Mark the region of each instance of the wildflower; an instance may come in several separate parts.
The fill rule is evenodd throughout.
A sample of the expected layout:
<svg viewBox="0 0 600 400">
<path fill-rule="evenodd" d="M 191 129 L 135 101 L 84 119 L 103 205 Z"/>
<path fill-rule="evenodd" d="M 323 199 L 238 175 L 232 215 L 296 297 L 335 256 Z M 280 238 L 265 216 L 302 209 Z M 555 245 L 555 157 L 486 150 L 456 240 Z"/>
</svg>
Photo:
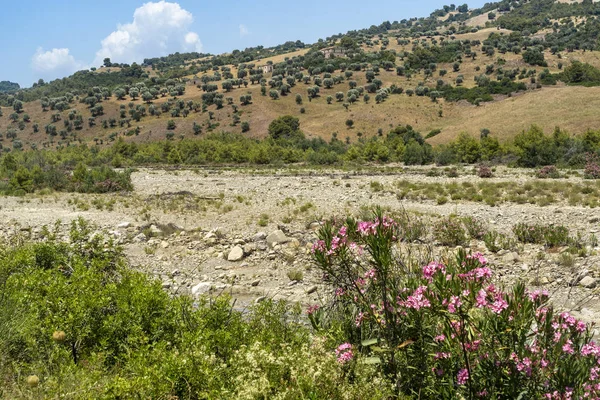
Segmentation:
<svg viewBox="0 0 600 400">
<path fill-rule="evenodd" d="M 442 334 L 434 337 L 434 341 L 439 342 L 441 342 L 445 340 L 446 339 L 445 335 Z"/>
<path fill-rule="evenodd" d="M 342 288 L 337 288 L 335 292 L 335 295 L 339 297 L 339 296 L 343 296 L 345 293 L 344 289 Z"/>
<path fill-rule="evenodd" d="M 375 269 L 371 269 L 365 273 L 364 276 L 365 279 L 374 279 L 376 275 L 376 273 Z"/>
<path fill-rule="evenodd" d="M 364 313 L 360 312 L 359 311 L 358 315 L 355 320 L 355 325 L 356 327 L 360 327 L 365 316 L 364 317 Z"/>
<path fill-rule="evenodd" d="M 463 368 L 463 369 L 460 370 L 457 375 L 457 382 L 459 385 L 463 385 L 466 384 L 469 378 L 469 375 L 468 370 Z"/>
<path fill-rule="evenodd" d="M 457 308 L 458 308 L 463 304 L 458 296 L 452 296 L 448 304 L 448 311 L 452 313 L 455 313 Z"/>
<path fill-rule="evenodd" d="M 486 299 L 487 295 L 484 289 L 480 289 L 476 297 L 476 307 L 478 308 L 482 308 L 487 306 L 487 301 Z"/>
<path fill-rule="evenodd" d="M 318 251 L 318 252 L 322 252 L 326 250 L 325 242 L 322 240 L 317 240 L 313 245 L 311 250 L 313 254 Z"/>
<path fill-rule="evenodd" d="M 600 346 L 597 346 L 594 342 L 590 342 L 590 343 L 583 345 L 582 349 L 581 350 L 581 354 L 584 356 L 592 355 L 598 357 L 600 354 Z"/>
<path fill-rule="evenodd" d="M 442 271 L 440 272 L 445 273 L 445 266 L 442 264 L 435 261 L 434 261 L 423 267 L 423 276 L 430 282 L 432 281 L 434 274 L 438 271 Z"/>
<path fill-rule="evenodd" d="M 502 312 L 502 311 L 508 308 L 508 304 L 505 300 L 498 296 L 495 302 L 488 306 L 491 311 L 497 314 L 503 313 Z"/>
<path fill-rule="evenodd" d="M 572 346 L 572 342 L 571 340 L 567 340 L 567 341 L 562 347 L 563 352 L 567 353 L 568 354 L 574 354 L 574 350 Z"/>
<path fill-rule="evenodd" d="M 351 344 L 346 342 L 338 346 L 338 347 L 335 351 L 337 357 L 337 361 L 342 364 L 344 364 L 352 360 L 353 359 L 352 346 Z"/>
<path fill-rule="evenodd" d="M 312 315 L 321 307 L 317 304 L 315 304 L 310 306 L 309 306 L 306 311 L 307 315 Z"/>
<path fill-rule="evenodd" d="M 430 301 L 422 294 L 426 291 L 427 287 L 425 286 L 420 286 L 415 290 L 413 294 L 407 297 L 406 301 L 402 302 L 399 302 L 399 305 L 402 305 L 408 308 L 412 308 L 418 310 L 423 307 L 426 308 L 430 307 L 431 305 Z"/>
</svg>

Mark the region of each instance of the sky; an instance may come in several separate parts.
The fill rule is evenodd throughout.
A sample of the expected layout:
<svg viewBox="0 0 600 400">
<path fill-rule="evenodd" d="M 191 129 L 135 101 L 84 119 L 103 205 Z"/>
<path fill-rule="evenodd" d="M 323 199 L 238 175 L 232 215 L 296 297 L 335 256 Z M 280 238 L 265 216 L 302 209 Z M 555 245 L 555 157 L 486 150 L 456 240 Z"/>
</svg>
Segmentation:
<svg viewBox="0 0 600 400">
<path fill-rule="evenodd" d="M 308 44 L 332 35 L 379 24 L 387 20 L 391 21 L 426 15 L 452 1 L 432 0 L 409 1 L 403 0 L 379 0 L 375 2 L 360 0 L 308 0 L 298 3 L 270 0 L 230 0 L 226 1 L 182 0 L 161 1 L 109 0 L 98 1 L 44 0 L 29 0 L 22 5 L 4 8 L 0 18 L 0 79 L 19 83 L 23 87 L 29 87 L 40 78 L 46 81 L 67 76 L 78 70 L 101 66 L 104 57 L 110 57 L 112 62 L 139 63 L 145 58 L 164 56 L 175 52 L 196 51 L 215 54 L 261 45 L 268 47 L 290 41 L 300 40 Z M 481 7 L 485 1 L 477 0 L 468 3 L 470 7 Z"/>
</svg>

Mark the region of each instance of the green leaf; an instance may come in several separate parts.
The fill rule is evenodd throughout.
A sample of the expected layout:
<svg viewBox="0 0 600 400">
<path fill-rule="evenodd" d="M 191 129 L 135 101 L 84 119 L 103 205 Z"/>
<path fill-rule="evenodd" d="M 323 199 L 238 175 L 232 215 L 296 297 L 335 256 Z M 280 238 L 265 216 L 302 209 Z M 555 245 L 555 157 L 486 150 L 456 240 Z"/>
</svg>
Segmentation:
<svg viewBox="0 0 600 400">
<path fill-rule="evenodd" d="M 363 362 L 365 364 L 371 365 L 372 364 L 379 364 L 381 363 L 381 359 L 378 357 L 368 357 L 364 359 Z"/>
<path fill-rule="evenodd" d="M 374 339 L 368 339 L 361 342 L 361 345 L 365 347 L 373 345 L 378 343 L 378 339 L 376 338 L 372 338 Z"/>
</svg>

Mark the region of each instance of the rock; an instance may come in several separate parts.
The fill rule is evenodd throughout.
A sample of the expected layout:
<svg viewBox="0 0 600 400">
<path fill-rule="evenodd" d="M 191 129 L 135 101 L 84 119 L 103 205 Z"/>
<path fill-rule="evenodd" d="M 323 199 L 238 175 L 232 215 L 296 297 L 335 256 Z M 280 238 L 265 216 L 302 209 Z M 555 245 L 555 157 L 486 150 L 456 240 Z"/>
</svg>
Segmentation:
<svg viewBox="0 0 600 400">
<path fill-rule="evenodd" d="M 117 228 L 121 229 L 125 229 L 130 227 L 131 225 L 131 223 L 129 222 L 121 222 L 121 223 L 117 225 Z"/>
<path fill-rule="evenodd" d="M 315 284 L 315 286 L 311 286 L 306 292 L 307 294 L 311 294 L 317 291 L 318 288 Z"/>
<path fill-rule="evenodd" d="M 255 287 L 259 285 L 260 284 L 260 280 L 258 279 L 256 280 L 254 280 L 251 284 L 252 287 Z"/>
<path fill-rule="evenodd" d="M 285 234 L 282 230 L 276 230 L 269 234 L 266 238 L 267 244 L 272 247 L 276 243 L 286 243 L 290 240 Z"/>
<path fill-rule="evenodd" d="M 155 226 L 157 225 L 152 224 L 150 227 L 150 232 L 154 235 L 158 235 L 162 234 L 162 230 Z"/>
<path fill-rule="evenodd" d="M 589 275 L 585 277 L 579 282 L 579 285 L 589 289 L 595 288 L 597 283 L 597 280 Z"/>
<path fill-rule="evenodd" d="M 165 248 L 169 247 L 169 242 L 165 241 L 163 241 L 161 242 L 161 246 L 163 249 L 167 249 Z"/>
<path fill-rule="evenodd" d="M 244 250 L 238 245 L 236 245 L 229 253 L 227 259 L 229 261 L 233 262 L 240 261 L 244 256 Z"/>
<path fill-rule="evenodd" d="M 502 261 L 506 264 L 511 264 L 518 261 L 519 259 L 518 254 L 515 252 L 510 252 L 503 256 Z"/>
<path fill-rule="evenodd" d="M 191 291 L 192 295 L 199 296 L 197 295 L 205 294 L 209 292 L 212 284 L 209 282 L 201 282 L 196 285 L 192 287 Z"/>
<path fill-rule="evenodd" d="M 257 298 L 256 297 L 255 303 L 259 303 L 265 300 L 266 298 L 266 296 L 261 296 Z"/>
<path fill-rule="evenodd" d="M 162 288 L 165 289 L 169 289 L 171 287 L 171 283 L 169 282 L 163 282 L 162 284 Z"/>
<path fill-rule="evenodd" d="M 264 240 L 267 236 L 268 235 L 264 232 L 259 232 L 255 234 L 253 238 L 253 241 L 259 241 Z"/>
</svg>

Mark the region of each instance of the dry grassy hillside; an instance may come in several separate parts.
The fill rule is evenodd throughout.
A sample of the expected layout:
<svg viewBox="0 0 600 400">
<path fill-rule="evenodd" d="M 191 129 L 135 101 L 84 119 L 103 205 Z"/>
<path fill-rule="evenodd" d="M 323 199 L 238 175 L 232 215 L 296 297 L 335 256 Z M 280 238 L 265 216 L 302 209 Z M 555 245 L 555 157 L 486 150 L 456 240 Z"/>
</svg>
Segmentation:
<svg viewBox="0 0 600 400">
<path fill-rule="evenodd" d="M 335 100 L 335 92 L 348 92 L 349 86 L 347 80 L 329 89 L 321 88 L 319 97 L 309 102 L 306 89 L 313 84 L 296 83 L 289 95 L 273 100 L 268 96 L 262 96 L 258 84 L 237 88 L 226 94 L 239 107 L 240 123 L 233 125 L 233 108 L 229 104 L 217 111 L 215 106 L 209 107 L 214 119 L 210 121 L 208 112 L 192 112 L 186 117 L 172 118 L 169 113 L 163 113 L 160 117 L 146 116 L 138 122 L 131 120 L 131 126 L 103 128 L 102 121 L 114 118 L 119 121 L 119 105 L 144 104 L 141 99 L 119 101 L 114 97 L 103 102 L 104 115 L 96 118 L 96 125 L 90 128 L 87 122 L 90 112 L 86 105 L 75 102 L 72 106 L 83 116 L 84 124 L 82 130 L 73 130 L 67 134 L 66 141 L 80 140 L 91 144 L 95 142 L 107 144 L 120 136 L 136 141 L 164 140 L 167 133 L 167 121 L 175 120 L 174 138 L 194 137 L 192 127 L 195 122 L 203 127 L 200 137 L 210 131 L 227 131 L 241 133 L 241 122 L 248 122 L 251 130 L 244 135 L 259 138 L 266 137 L 268 124 L 278 116 L 290 114 L 299 118 L 304 132 L 310 137 L 322 137 L 328 140 L 335 132 L 341 140 L 356 140 L 358 136 L 371 137 L 400 124 L 410 124 L 424 134 L 434 129 L 440 129 L 441 133 L 430 141 L 436 144 L 450 141 L 462 130 L 476 136 L 482 128 L 488 128 L 502 140 L 509 138 L 532 124 L 537 124 L 549 130 L 559 126 L 575 133 L 591 128 L 598 128 L 600 121 L 598 114 L 600 88 L 568 87 L 547 87 L 508 97 L 499 97 L 494 101 L 477 107 L 466 102 L 450 103 L 440 100 L 433 102 L 427 97 L 392 95 L 381 104 L 376 104 L 373 94 L 368 104 L 361 99 L 347 109 Z M 474 77 L 482 73 L 487 65 L 493 64 L 506 70 L 515 68 L 542 69 L 524 64 L 521 55 L 496 53 L 493 57 L 479 55 L 475 60 L 465 59 L 458 72 L 454 72 L 451 64 L 439 64 L 434 76 L 415 75 L 410 79 L 382 69 L 378 77 L 386 88 L 394 84 L 405 89 L 413 89 L 421 82 L 434 88 L 438 79 L 453 83 L 458 75 L 464 75 L 464 87 L 475 87 Z M 52 147 L 65 142 L 59 135 L 51 139 L 45 132 L 44 127 L 51 122 L 52 111 L 41 112 L 40 101 L 24 104 L 24 112 L 32 118 L 23 131 L 17 128 L 18 124 L 8 120 L 12 110 L 4 108 L 0 123 L 0 133 L 10 128 L 17 130 L 17 137 L 27 149 L 32 145 Z M 600 52 L 580 52 L 564 53 L 562 60 L 546 51 L 545 57 L 551 72 L 558 72 L 558 62 L 566 64 L 577 59 L 600 67 Z M 304 54 L 308 50 L 300 50 L 295 52 L 263 59 L 255 64 L 262 65 L 270 61 L 276 63 Z M 189 83 L 181 100 L 200 101 L 203 91 Z M 489 28 L 475 33 L 459 35 L 459 39 L 482 40 L 497 29 Z M 364 72 L 354 72 L 352 78 L 359 86 L 367 84 Z M 252 94 L 253 104 L 240 106 L 240 95 Z M 64 121 L 69 114 L 66 110 L 62 115 L 62 120 L 54 123 L 59 132 L 64 129 Z M 388 48 L 398 51 L 406 50 L 391 37 Z M 168 99 L 164 97 L 151 102 L 158 107 Z M 302 94 L 303 104 L 298 106 L 295 100 L 296 94 Z M 33 123 L 39 124 L 39 132 L 33 133 Z M 355 124 L 347 129 L 346 122 L 350 118 Z M 447 74 L 441 78 L 438 74 L 438 70 L 446 70 Z M 375 45 L 366 51 L 377 51 L 381 46 Z M 327 104 L 327 96 L 334 97 L 332 104 Z M 3 138 L 3 145 L 10 146 L 9 140 Z M 237 71 L 234 66 L 230 66 L 235 77 Z M 133 130 L 138 127 L 139 134 L 133 134 Z M 440 41 L 441 37 L 428 38 Z"/>
</svg>

